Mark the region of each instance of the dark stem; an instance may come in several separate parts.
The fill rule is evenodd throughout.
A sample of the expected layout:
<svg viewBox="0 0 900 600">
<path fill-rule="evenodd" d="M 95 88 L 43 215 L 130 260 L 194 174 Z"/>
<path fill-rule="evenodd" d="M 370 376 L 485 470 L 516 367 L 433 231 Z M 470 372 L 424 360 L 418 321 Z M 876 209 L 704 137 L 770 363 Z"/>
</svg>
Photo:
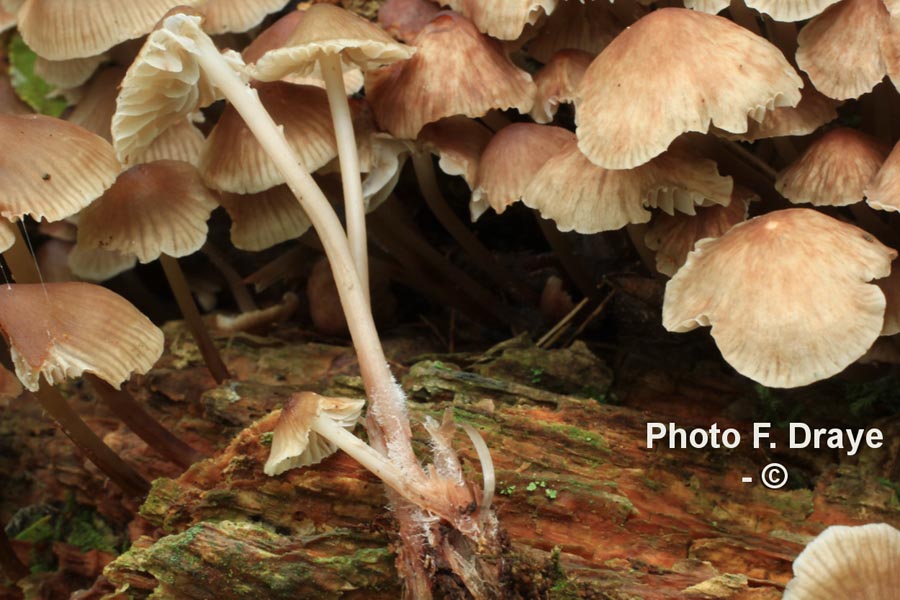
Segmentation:
<svg viewBox="0 0 900 600">
<path fill-rule="evenodd" d="M 584 297 L 592 298 L 598 295 L 597 282 L 591 277 L 583 263 L 573 252 L 569 241 L 556 227 L 552 221 L 543 219 L 535 210 L 534 215 L 544 236 L 562 265 L 565 272 Z"/>
<path fill-rule="evenodd" d="M 188 328 L 197 344 L 204 361 L 214 380 L 219 384 L 231 377 L 210 336 L 192 296 L 183 272 L 176 258 L 161 253 L 159 260 Z"/>
<path fill-rule="evenodd" d="M 27 566 L 21 562 L 15 552 L 11 542 L 5 532 L 5 528 L 2 522 L 0 522 L 0 567 L 4 576 L 14 583 L 19 580 L 25 577 L 29 574 L 29 570 Z"/>
<path fill-rule="evenodd" d="M 58 390 L 47 383 L 42 376 L 39 390 L 36 395 L 42 407 L 57 423 L 66 435 L 86 456 L 94 464 L 115 484 L 121 488 L 128 496 L 143 497 L 149 492 L 150 484 L 138 473 L 126 463 L 87 426 L 69 405 Z"/>
<path fill-rule="evenodd" d="M 85 374 L 84 379 L 88 381 L 103 402 L 125 425 L 153 449 L 182 468 L 186 469 L 205 457 L 176 436 L 149 414 L 127 391 L 117 390 L 106 382 L 91 374 Z"/>
<path fill-rule="evenodd" d="M 243 313 L 251 312 L 257 310 L 258 308 L 239 273 L 233 268 L 219 248 L 207 241 L 201 249 L 203 253 L 223 276 L 240 311 Z"/>
</svg>

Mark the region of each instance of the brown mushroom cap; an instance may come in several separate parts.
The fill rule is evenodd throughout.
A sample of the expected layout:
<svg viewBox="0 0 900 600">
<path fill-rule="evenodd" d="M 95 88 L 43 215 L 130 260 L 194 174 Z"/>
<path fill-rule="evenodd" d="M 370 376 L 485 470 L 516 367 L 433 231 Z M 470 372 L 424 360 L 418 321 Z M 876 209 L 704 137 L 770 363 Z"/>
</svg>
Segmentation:
<svg viewBox="0 0 900 600">
<path fill-rule="evenodd" d="M 576 102 L 577 133 L 581 150 L 594 164 L 611 169 L 631 168 L 643 164 L 663 152 L 676 137 L 687 131 L 707 132 L 711 124 L 733 133 L 747 132 L 749 118 L 761 120 L 766 111 L 781 106 L 795 106 L 800 100 L 802 81 L 775 46 L 726 19 L 686 9 L 666 8 L 651 12 L 619 35 L 593 62 L 582 79 Z"/>
<path fill-rule="evenodd" d="M 220 194 L 220 202 L 231 218 L 231 240 L 236 248 L 251 251 L 259 251 L 273 246 L 284 241 L 297 238 L 309 229 L 311 223 L 289 188 L 285 185 L 279 185 L 255 194 L 244 195 L 225 193 Z"/>
<path fill-rule="evenodd" d="M 244 32 L 260 24 L 267 15 L 278 11 L 288 4 L 289 0 L 255 0 L 251 2 L 244 0 L 208 0 L 197 8 L 204 15 L 203 26 L 204 30 L 211 34 L 221 34 L 227 32 Z"/>
<path fill-rule="evenodd" d="M 809 209 L 779 210 L 737 225 L 720 238 L 699 241 L 684 265 L 668 283 L 663 307 L 663 324 L 669 331 L 684 332 L 707 324 L 725 360 L 742 374 L 769 387 L 797 387 L 834 375 L 864 354 L 882 331 L 886 297 L 871 280 L 886 277 L 897 252 L 882 245 L 866 232 Z"/>
<path fill-rule="evenodd" d="M 894 212 L 900 210 L 900 143 L 898 143 L 883 162 L 875 176 L 868 184 L 865 193 L 869 206 L 876 209 Z"/>
<path fill-rule="evenodd" d="M 95 202 L 81 213 L 78 230 L 79 244 L 113 250 L 126 254 L 135 254 L 142 264 L 156 259 L 163 253 L 175 257 L 186 256 L 198 250 L 207 239 L 207 221 L 211 213 L 218 205 L 216 198 L 205 186 L 195 167 L 185 162 L 164 160 L 137 165 L 122 173 L 113 185 Z"/>
<path fill-rule="evenodd" d="M 801 102 L 795 107 L 780 107 L 766 112 L 761 121 L 749 120 L 747 132 L 739 134 L 730 134 L 724 133 L 724 137 L 731 139 L 750 142 L 768 138 L 786 136 L 798 136 L 810 134 L 838 117 L 837 108 L 841 103 L 822 94 L 811 85 L 807 83 L 803 88 Z"/>
<path fill-rule="evenodd" d="M 68 266 L 72 274 L 82 280 L 98 283 L 108 280 L 119 274 L 134 268 L 137 263 L 137 257 L 132 254 L 123 254 L 115 251 L 98 248 L 87 247 L 76 243 L 69 253 L 67 259 Z"/>
<path fill-rule="evenodd" d="M 204 0 L 142 0 L 138 2 L 122 2 L 115 0 L 25 0 L 18 12 L 18 27 L 25 41 L 38 55 L 51 60 L 64 60 L 98 55 L 115 45 L 130 39 L 139 37 L 151 31 L 161 16 L 174 7 L 180 5 L 196 6 Z"/>
<path fill-rule="evenodd" d="M 78 87 L 88 81 L 100 65 L 110 59 L 105 53 L 100 55 L 59 61 L 50 61 L 40 56 L 36 57 L 34 65 L 34 73 L 56 88 L 67 89 Z"/>
<path fill-rule="evenodd" d="M 120 168 L 110 145 L 103 139 L 71 123 L 44 115 L 25 115 L 17 116 L 0 114 L 0 147 L 8 150 L 0 154 L 0 184 L 4 190 L 0 202 L 0 215 L 9 220 L 17 220 L 27 214 L 38 220 L 56 221 L 76 213 L 99 196 L 112 184 Z"/>
<path fill-rule="evenodd" d="M 142 314 L 123 298 L 104 288 L 89 283 L 70 283 L 14 284 L 0 287 L 0 328 L 7 337 L 17 376 L 27 389 L 36 392 L 41 374 L 52 385 L 90 371 L 117 388 L 134 372 L 145 373 L 153 366 L 163 351 L 163 333 Z"/>
<path fill-rule="evenodd" d="M 609 2 L 587 2 L 583 3 L 579 0 L 566 0 L 560 4 L 537 34 L 527 45 L 527 54 L 540 62 L 547 63 L 555 53 L 565 50 L 579 50 L 595 56 L 605 48 L 620 32 L 622 28 L 615 19 Z"/>
<path fill-rule="evenodd" d="M 442 12 L 423 29 L 415 40 L 416 54 L 409 60 L 397 63 L 370 74 L 366 84 L 366 93 L 380 126 L 399 139 L 415 139 L 424 125 L 455 114 L 478 118 L 492 109 L 514 108 L 524 114 L 532 108 L 535 86 L 530 76 L 512 63 L 498 42 L 485 37 L 466 19 L 453 13 Z"/>
<path fill-rule="evenodd" d="M 319 463 L 337 450 L 337 446 L 311 430 L 312 423 L 320 414 L 324 414 L 346 429 L 352 429 L 358 420 L 365 400 L 325 397 L 312 392 L 300 392 L 293 395 L 283 408 L 274 429 L 270 454 L 263 471 L 272 477 L 291 469 Z"/>
<path fill-rule="evenodd" d="M 308 76 L 321 56 L 340 54 L 344 63 L 355 65 L 364 71 L 376 67 L 408 59 L 415 50 L 397 42 L 381 28 L 351 12 L 329 4 L 314 4 L 308 9 L 283 47 L 268 51 L 247 68 L 252 77 L 261 81 L 275 81 L 289 74 Z"/>
<path fill-rule="evenodd" d="M 535 24 L 542 16 L 552 14 L 559 0 L 493 0 L 486 2 L 479 0 L 438 0 L 441 5 L 449 7 L 472 21 L 480 31 L 494 38 L 505 40 L 514 40 L 518 38 L 527 24 Z"/>
<path fill-rule="evenodd" d="M 811 542 L 795 560 L 793 564 L 794 578 L 787 584 L 782 600 L 842 600 L 853 599 L 878 600 L 895 600 L 900 585 L 900 531 L 884 523 L 874 523 L 855 527 L 839 526 L 830 526 Z"/>
<path fill-rule="evenodd" d="M 550 123 L 553 119 L 560 104 L 573 103 L 576 96 L 576 91 L 585 72 L 593 60 L 593 56 L 587 52 L 569 49 L 557 52 L 550 59 L 534 76 L 536 91 L 535 101 L 530 114 L 537 123 Z"/>
<path fill-rule="evenodd" d="M 440 11 L 439 7 L 428 0 L 385 0 L 378 10 L 378 23 L 389 33 L 396 38 L 406 43 L 411 43 L 422 28 Z"/>
<path fill-rule="evenodd" d="M 821 13 L 827 8 L 841 0 L 747 0 L 747 6 L 769 15 L 776 21 L 799 21 L 811 18 Z"/>
<path fill-rule="evenodd" d="M 471 188 L 475 187 L 479 160 L 485 148 L 493 137 L 491 130 L 477 121 L 463 116 L 452 116 L 426 125 L 420 132 L 417 142 L 420 147 L 439 157 L 439 166 L 443 172 L 449 175 L 462 176 Z"/>
<path fill-rule="evenodd" d="M 863 201 L 866 186 L 871 182 L 887 156 L 887 149 L 875 139 L 857 130 L 846 128 L 835 128 L 826 133 L 809 146 L 802 156 L 778 174 L 775 183 L 776 190 L 793 203 L 808 203 L 818 206 L 843 206 Z"/>
<path fill-rule="evenodd" d="M 816 88 L 829 97 L 841 100 L 855 98 L 873 89 L 886 75 L 887 67 L 882 54 L 881 43 L 889 28 L 890 16 L 881 0 L 853 0 L 838 3 L 830 7 L 803 27 L 798 36 L 798 47 L 796 58 L 799 68 L 806 72 Z"/>
</svg>

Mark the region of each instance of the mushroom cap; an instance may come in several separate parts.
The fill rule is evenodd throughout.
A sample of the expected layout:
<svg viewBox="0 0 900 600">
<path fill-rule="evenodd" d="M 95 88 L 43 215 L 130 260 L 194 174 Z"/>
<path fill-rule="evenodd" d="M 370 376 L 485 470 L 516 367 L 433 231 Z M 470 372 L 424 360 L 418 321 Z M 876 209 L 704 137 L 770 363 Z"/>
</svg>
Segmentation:
<svg viewBox="0 0 900 600">
<path fill-rule="evenodd" d="M 886 600 L 896 599 L 900 580 L 900 532 L 886 523 L 875 523 L 855 527 L 841 526 L 831 526 L 814 539 L 793 562 L 794 577 L 786 587 L 783 600 L 845 600 L 849 599 Z"/>
<path fill-rule="evenodd" d="M 493 136 L 490 129 L 473 119 L 458 115 L 446 118 L 427 125 L 422 129 L 417 140 L 418 146 L 439 157 L 439 166 L 444 173 L 454 176 L 462 176 L 470 188 L 474 188 L 480 157 Z"/>
<path fill-rule="evenodd" d="M 529 123 L 514 123 L 496 133 L 482 153 L 470 202 L 470 210 L 473 222 L 490 207 L 498 214 L 503 213 L 507 207 L 521 199 L 532 178 L 546 161 L 562 149 L 567 142 L 574 141 L 574 135 L 569 131 L 559 127 Z"/>
<path fill-rule="evenodd" d="M 105 53 L 100 55 L 57 61 L 48 60 L 40 56 L 36 56 L 34 66 L 34 73 L 56 88 L 66 89 L 75 88 L 82 85 L 89 80 L 100 65 L 110 59 Z"/>
<path fill-rule="evenodd" d="M 749 117 L 759 121 L 766 111 L 782 106 L 795 106 L 800 100 L 801 79 L 774 45 L 726 19 L 686 9 L 666 8 L 651 12 L 615 38 L 591 64 L 581 82 L 576 103 L 577 133 L 581 150 L 594 164 L 611 169 L 624 169 L 641 165 L 663 152 L 676 137 L 687 131 L 707 132 L 711 124 L 731 133 L 746 133 Z"/>
<path fill-rule="evenodd" d="M 835 128 L 826 133 L 809 146 L 803 155 L 776 176 L 775 189 L 792 203 L 808 203 L 818 206 L 843 206 L 863 201 L 867 184 L 872 181 L 888 154 L 887 149 L 877 140 L 857 130 L 846 128 Z"/>
<path fill-rule="evenodd" d="M 513 64 L 497 41 L 485 37 L 465 18 L 450 12 L 441 12 L 419 34 L 414 43 L 416 54 L 410 59 L 370 73 L 366 83 L 366 93 L 380 126 L 399 139 L 415 139 L 424 125 L 443 118 L 459 114 L 475 118 L 482 116 L 490 110 L 514 108 L 525 115 L 532 107 L 535 87 L 530 75 Z"/>
<path fill-rule="evenodd" d="M 787 136 L 800 136 L 810 134 L 838 117 L 837 108 L 841 103 L 822 94 L 811 85 L 807 84 L 803 87 L 801 100 L 796 107 L 780 107 L 767 111 L 760 122 L 749 120 L 748 129 L 745 133 L 737 134 L 723 134 L 726 138 L 750 142 L 767 138 Z"/>
<path fill-rule="evenodd" d="M 178 5 L 196 6 L 204 0 L 142 0 L 138 2 L 122 2 L 118 0 L 25 0 L 18 12 L 18 28 L 27 45 L 39 55 L 49 60 L 62 60 L 95 56 L 124 41 L 139 37 L 151 31 L 161 15 Z"/>
<path fill-rule="evenodd" d="M 282 409 L 274 430 L 269 457 L 264 467 L 264 472 L 271 477 L 294 468 L 316 464 L 335 452 L 338 448 L 327 440 L 311 430 L 312 423 L 320 414 L 325 415 L 347 429 L 352 429 L 358 420 L 365 401 L 357 399 L 327 397 L 311 392 L 294 393 Z"/>
<path fill-rule="evenodd" d="M 875 176 L 868 184 L 865 193 L 869 206 L 876 209 L 894 212 L 900 210 L 900 143 L 898 143 L 883 162 Z"/>
<path fill-rule="evenodd" d="M 378 10 L 378 22 L 389 34 L 406 43 L 411 43 L 422 28 L 440 11 L 439 7 L 428 0 L 385 0 Z"/>
<path fill-rule="evenodd" d="M 28 390 L 37 391 L 41 374 L 52 385 L 89 371 L 117 388 L 134 372 L 145 373 L 153 366 L 163 351 L 163 333 L 127 301 L 111 291 L 93 284 L 77 282 L 38 284 L 14 284 L 0 287 L 0 328 L 7 337 L 17 377 Z"/>
<path fill-rule="evenodd" d="M 208 0 L 197 8 L 203 15 L 203 29 L 210 34 L 220 34 L 228 32 L 244 32 L 260 24 L 268 14 L 281 10 L 288 4 L 289 0 L 255 0 L 251 2 L 244 0 Z"/>
<path fill-rule="evenodd" d="M 488 3 L 481 0 L 439 0 L 440 5 L 449 7 L 472 21 L 480 31 L 494 38 L 505 40 L 514 40 L 518 38 L 527 24 L 535 24 L 544 15 L 550 15 L 556 7 L 558 0 L 492 0 Z"/>
<path fill-rule="evenodd" d="M 145 263 L 156 259 L 163 253 L 175 257 L 186 256 L 196 251 L 205 243 L 208 231 L 206 222 L 218 203 L 213 193 L 207 189 L 195 167 L 185 162 L 164 160 L 137 165 L 122 173 L 113 185 L 96 201 L 81 213 L 78 229 L 78 244 L 136 255 L 140 262 Z"/>
<path fill-rule="evenodd" d="M 14 245 L 16 238 L 15 232 L 13 228 L 18 226 L 12 223 L 4 221 L 0 221 L 0 253 L 5 252 Z"/>
<path fill-rule="evenodd" d="M 892 266 L 891 274 L 885 278 L 874 281 L 884 293 L 886 300 L 886 306 L 884 320 L 881 335 L 886 336 L 890 336 L 900 333 L 900 267 L 896 266 Z"/>
<path fill-rule="evenodd" d="M 40 115 L 0 115 L 0 147 L 16 150 L 0 153 L 0 186 L 3 190 L 0 200 L 0 215 L 9 220 L 17 220 L 27 214 L 38 220 L 56 221 L 76 213 L 89 204 L 114 182 L 120 167 L 108 142 L 76 125 L 56 118 Z"/>
<path fill-rule="evenodd" d="M 890 16 L 881 0 L 851 0 L 833 5 L 805 25 L 798 34 L 797 66 L 808 74 L 811 81 L 816 88 L 829 97 L 841 100 L 855 98 L 873 89 L 886 75 L 887 69 L 881 50 L 882 39 L 888 32 Z"/>
<path fill-rule="evenodd" d="M 767 14 L 777 21 L 800 21 L 808 19 L 821 13 L 830 6 L 841 0 L 746 0 L 746 5 L 760 12 Z"/>
<path fill-rule="evenodd" d="M 200 168 L 206 183 L 214 189 L 243 194 L 260 192 L 285 182 L 283 176 L 233 106 L 229 105 L 208 137 Z M 260 100 L 275 122 L 282 126 L 287 142 L 294 150 L 301 164 L 310 172 L 316 171 L 338 155 L 327 95 L 324 89 L 311 86 L 300 86 L 278 81 L 257 86 Z"/>
<path fill-rule="evenodd" d="M 123 254 L 115 251 L 99 248 L 87 247 L 76 243 L 69 252 L 67 259 L 68 266 L 72 274 L 83 280 L 97 283 L 105 281 L 133 268 L 137 263 L 137 257 L 132 254 Z"/>
<path fill-rule="evenodd" d="M 734 188 L 731 201 L 728 205 L 718 205 L 698 208 L 695 215 L 691 216 L 683 213 L 655 215 L 645 235 L 644 241 L 649 249 L 656 251 L 655 258 L 657 270 L 671 278 L 685 262 L 696 242 L 702 239 L 719 237 L 735 225 L 747 219 L 750 201 L 759 199 L 753 193 L 741 188 Z"/>
<path fill-rule="evenodd" d="M 613 15 L 609 2 L 589 2 L 583 3 L 578 0 L 568 0 L 559 5 L 538 33 L 527 45 L 527 54 L 540 62 L 547 63 L 555 53 L 564 50 L 581 50 L 595 57 L 620 33 L 622 28 Z"/>
<path fill-rule="evenodd" d="M 307 231 L 311 225 L 310 220 L 287 185 L 279 185 L 258 193 L 246 195 L 234 194 L 225 192 L 220 195 L 220 202 L 232 220 L 231 240 L 235 247 L 243 250 L 254 251 L 262 250 L 291 239 L 295 239 Z"/>
<path fill-rule="evenodd" d="M 694 215 L 696 205 L 729 204 L 732 190 L 732 178 L 719 175 L 716 164 L 709 160 L 700 160 L 670 152 L 663 154 L 645 165 L 629 170 L 611 170 L 596 166 L 581 154 L 574 139 L 568 142 L 541 166 L 529 184 L 523 198 L 525 204 L 540 211 L 542 217 L 553 220 L 560 231 L 575 231 L 586 234 L 619 229 L 629 224 L 644 223 L 650 220 L 651 214 L 647 207 L 660 208 L 671 215 L 676 210 Z"/>
<path fill-rule="evenodd" d="M 720 238 L 700 240 L 684 265 L 667 284 L 663 310 L 663 324 L 669 331 L 684 332 L 707 324 L 725 360 L 742 374 L 769 387 L 797 387 L 834 375 L 864 354 L 881 332 L 886 302 L 881 290 L 869 281 L 887 276 L 897 252 L 884 246 L 863 230 L 809 209 L 788 209 L 770 213 L 736 225 Z"/>
<path fill-rule="evenodd" d="M 729 6 L 731 0 L 684 0 L 685 7 L 690 9 L 699 11 L 710 14 L 717 14 Z"/>
<path fill-rule="evenodd" d="M 364 71 L 368 69 L 408 59 L 415 52 L 412 48 L 396 41 L 381 28 L 351 12 L 330 4 L 314 4 L 308 9 L 283 47 L 269 51 L 255 61 L 248 69 L 253 78 L 262 81 L 275 81 L 289 74 L 304 76 L 311 73 L 315 64 L 322 56 L 339 54 L 344 63 L 355 65 Z"/>
<path fill-rule="evenodd" d="M 555 53 L 550 59 L 534 76 L 536 91 L 535 99 L 530 114 L 537 123 L 550 123 L 553 119 L 560 104 L 573 103 L 576 96 L 576 91 L 584 74 L 594 58 L 591 54 L 580 50 L 567 49 Z"/>
<path fill-rule="evenodd" d="M 141 152 L 166 129 L 218 99 L 219 91 L 211 84 L 194 57 L 196 51 L 215 48 L 201 28 L 201 17 L 191 14 L 175 13 L 166 16 L 149 36 L 123 79 L 111 128 L 113 143 L 120 161 L 127 166 L 138 162 Z M 227 50 L 223 55 L 236 71 L 242 72 L 243 66 L 240 56 Z"/>
</svg>

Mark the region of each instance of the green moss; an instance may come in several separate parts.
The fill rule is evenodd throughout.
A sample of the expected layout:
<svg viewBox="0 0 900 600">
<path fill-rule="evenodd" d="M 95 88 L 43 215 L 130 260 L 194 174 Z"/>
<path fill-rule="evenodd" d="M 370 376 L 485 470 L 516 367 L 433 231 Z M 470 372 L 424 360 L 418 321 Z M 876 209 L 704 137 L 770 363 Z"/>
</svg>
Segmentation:
<svg viewBox="0 0 900 600">
<path fill-rule="evenodd" d="M 10 73 L 10 80 L 18 96 L 38 113 L 59 117 L 68 105 L 65 99 L 50 96 L 54 88 L 34 73 L 35 54 L 25 43 L 17 33 L 12 37 L 9 47 Z"/>
</svg>

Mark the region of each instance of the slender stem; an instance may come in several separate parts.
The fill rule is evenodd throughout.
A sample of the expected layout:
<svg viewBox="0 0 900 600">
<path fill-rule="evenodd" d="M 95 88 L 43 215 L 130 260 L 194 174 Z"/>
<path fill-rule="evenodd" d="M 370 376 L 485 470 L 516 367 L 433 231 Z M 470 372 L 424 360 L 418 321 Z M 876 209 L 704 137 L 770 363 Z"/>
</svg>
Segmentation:
<svg viewBox="0 0 900 600">
<path fill-rule="evenodd" d="M 422 470 L 412 450 L 410 428 L 406 411 L 404 394 L 391 375 L 374 323 L 367 298 L 360 281 L 341 224 L 325 196 L 309 174 L 301 165 L 279 129 L 261 103 L 255 90 L 244 83 L 230 68 L 208 37 L 197 41 L 201 48 L 196 58 L 212 83 L 218 87 L 239 113 L 258 141 L 279 169 L 318 233 L 330 262 L 357 356 L 370 405 L 367 414 L 367 428 L 371 442 L 380 451 L 388 453 L 407 469 Z"/>
<path fill-rule="evenodd" d="M 515 289 L 524 299 L 526 303 L 534 305 L 538 300 L 538 295 L 528 286 L 511 275 L 496 258 L 478 239 L 453 212 L 440 190 L 431 156 L 413 152 L 412 161 L 421 192 L 429 208 L 441 224 L 470 256 L 475 259 L 478 265 L 494 279 L 511 289 Z"/>
<path fill-rule="evenodd" d="M 343 70 L 339 54 L 322 55 L 319 60 L 322 75 L 325 82 L 337 144 L 344 198 L 347 235 L 351 253 L 365 296 L 369 299 L 369 286 L 365 204 L 363 199 L 359 161 L 351 114 L 343 80 Z"/>
<path fill-rule="evenodd" d="M 243 312 L 251 312 L 257 310 L 258 307 L 253 299 L 239 273 L 234 269 L 220 249 L 207 240 L 201 250 L 204 254 L 221 274 L 224 278 L 240 311 Z"/>
<path fill-rule="evenodd" d="M 126 463 L 87 426 L 69 405 L 58 390 L 49 385 L 42 377 L 39 390 L 36 395 L 42 407 L 58 424 L 66 435 L 86 456 L 97 467 L 129 496 L 142 497 L 149 491 L 150 485 L 144 478 Z"/>
<path fill-rule="evenodd" d="M 216 382 L 221 383 L 231 377 L 210 336 L 192 296 L 183 272 L 176 258 L 161 253 L 159 260 L 174 296 L 191 334 L 197 344 L 205 364 Z"/>
<path fill-rule="evenodd" d="M 652 276 L 660 276 L 656 266 L 655 253 L 646 246 L 645 237 L 648 226 L 646 223 L 633 223 L 627 225 L 625 229 L 630 240 L 644 266 Z"/>
<path fill-rule="evenodd" d="M 2 522 L 0 522 L 0 572 L 13 583 L 25 577 L 29 574 L 29 570 L 27 566 L 21 562 L 15 552 L 11 542 L 5 532 L 5 528 Z"/>
<path fill-rule="evenodd" d="M 126 391 L 117 390 L 104 381 L 91 374 L 85 374 L 84 378 L 89 382 L 100 398 L 120 420 L 153 449 L 179 466 L 186 469 L 196 462 L 205 457 L 185 443 L 162 425 L 153 417 Z"/>
<path fill-rule="evenodd" d="M 594 298 L 598 293 L 597 284 L 587 271 L 582 262 L 573 252 L 569 240 L 558 230 L 553 222 L 542 218 L 536 210 L 534 212 L 535 217 L 545 238 L 553 250 L 557 258 L 561 263 L 566 273 L 575 284 L 584 297 Z"/>
</svg>

